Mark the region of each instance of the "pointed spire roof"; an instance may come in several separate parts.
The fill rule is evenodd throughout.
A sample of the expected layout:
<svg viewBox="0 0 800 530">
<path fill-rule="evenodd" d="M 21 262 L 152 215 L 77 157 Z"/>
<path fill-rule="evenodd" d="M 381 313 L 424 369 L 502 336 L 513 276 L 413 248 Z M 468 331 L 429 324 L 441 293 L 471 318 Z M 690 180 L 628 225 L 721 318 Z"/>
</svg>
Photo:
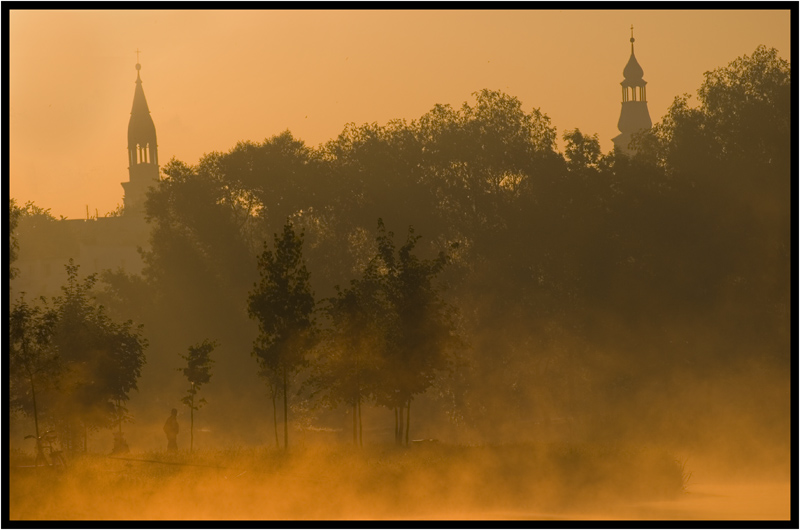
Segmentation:
<svg viewBox="0 0 800 530">
<path fill-rule="evenodd" d="M 633 36 L 633 26 L 631 26 L 631 36 L 630 40 L 631 44 L 631 56 L 623 71 L 624 80 L 622 84 L 633 85 L 644 84 L 643 77 L 643 70 L 636 59 L 634 52 L 634 45 L 635 39 Z"/>
<path fill-rule="evenodd" d="M 142 86 L 142 81 L 139 72 L 142 66 L 137 62 L 136 67 L 137 73 L 136 86 L 133 103 L 131 114 L 144 113 L 150 114 Z"/>
<path fill-rule="evenodd" d="M 136 85 L 129 124 L 128 131 L 128 141 L 129 145 L 142 144 L 148 144 L 155 145 L 156 139 L 155 127 L 151 117 L 143 89 L 139 72 L 142 66 L 137 62 L 136 66 L 137 74 Z"/>
</svg>

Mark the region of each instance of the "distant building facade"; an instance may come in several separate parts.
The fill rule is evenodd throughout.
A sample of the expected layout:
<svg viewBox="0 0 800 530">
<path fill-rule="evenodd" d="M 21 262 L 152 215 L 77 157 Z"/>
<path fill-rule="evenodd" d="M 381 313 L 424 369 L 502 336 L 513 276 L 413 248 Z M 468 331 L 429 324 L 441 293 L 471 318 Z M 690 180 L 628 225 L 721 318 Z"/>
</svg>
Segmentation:
<svg viewBox="0 0 800 530">
<path fill-rule="evenodd" d="M 141 273 L 143 263 L 138 249 L 147 247 L 149 232 L 145 217 L 144 205 L 148 188 L 159 181 L 159 173 L 156 131 L 145 97 L 139 72 L 142 66 L 136 63 L 137 78 L 128 130 L 128 161 L 129 181 L 121 183 L 124 191 L 122 214 L 117 216 L 59 220 L 39 223 L 32 226 L 21 225 L 18 230 L 19 254 L 14 266 L 17 270 L 17 276 L 12 282 L 13 297 L 24 291 L 28 298 L 44 295 L 49 296 L 57 295 L 66 278 L 64 266 L 71 258 L 79 265 L 81 277 L 108 269 L 124 269 L 130 273 Z"/>
<path fill-rule="evenodd" d="M 631 27 L 631 55 L 623 71 L 622 92 L 622 107 L 617 127 L 621 134 L 613 138 L 615 149 L 627 154 L 632 152 L 630 145 L 632 134 L 652 128 L 652 123 L 647 106 L 646 91 L 647 82 L 643 78 L 643 71 L 634 54 L 634 46 L 633 27 Z"/>
</svg>

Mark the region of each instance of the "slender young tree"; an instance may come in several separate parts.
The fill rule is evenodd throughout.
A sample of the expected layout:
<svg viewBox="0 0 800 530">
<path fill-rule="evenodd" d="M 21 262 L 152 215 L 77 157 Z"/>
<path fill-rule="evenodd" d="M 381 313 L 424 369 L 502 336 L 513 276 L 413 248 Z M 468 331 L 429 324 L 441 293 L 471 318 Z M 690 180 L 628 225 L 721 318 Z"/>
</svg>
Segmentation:
<svg viewBox="0 0 800 530">
<path fill-rule="evenodd" d="M 130 391 L 137 389 L 137 383 L 145 358 L 144 351 L 148 343 L 142 336 L 143 326 L 134 326 L 131 320 L 121 323 L 115 322 L 107 315 L 103 306 L 97 305 L 91 293 L 95 280 L 95 275 L 79 279 L 79 266 L 70 261 L 66 266 L 67 282 L 62 288 L 62 296 L 55 298 L 55 308 L 58 318 L 53 340 L 58 349 L 64 368 L 58 404 L 58 412 L 63 433 L 62 441 L 71 450 L 78 449 L 81 434 L 85 451 L 89 429 L 116 427 L 125 416 L 123 405 L 129 398 Z"/>
<path fill-rule="evenodd" d="M 354 445 L 363 445 L 363 427 L 361 419 L 361 407 L 365 398 L 373 394 L 386 342 L 386 319 L 387 311 L 380 287 L 372 269 L 366 269 L 362 278 L 352 281 L 349 288 L 342 290 L 337 285 L 337 296 L 328 299 L 324 310 L 330 324 L 325 334 L 315 365 L 315 371 L 310 383 L 323 398 L 323 402 L 332 407 L 342 402 L 352 408 L 353 438 Z"/>
<path fill-rule="evenodd" d="M 15 232 L 19 223 L 19 220 L 23 213 L 23 210 L 17 205 L 16 201 L 12 198 L 9 205 L 9 215 L 8 219 L 9 223 L 9 227 L 10 241 L 8 250 L 9 252 L 9 279 L 12 280 L 16 277 L 18 270 L 13 265 L 18 256 L 19 248 L 19 242 Z"/>
<path fill-rule="evenodd" d="M 11 311 L 9 322 L 9 351 L 10 385 L 12 389 L 12 404 L 31 413 L 33 417 L 37 444 L 37 456 L 42 452 L 39 427 L 40 412 L 39 408 L 40 404 L 37 400 L 37 388 L 41 394 L 42 389 L 53 390 L 62 367 L 57 349 L 53 343 L 53 337 L 57 321 L 57 314 L 54 310 L 30 305 L 25 301 L 23 293 Z"/>
<path fill-rule="evenodd" d="M 456 332 L 454 309 L 445 304 L 438 289 L 433 282 L 448 260 L 442 251 L 434 260 L 419 259 L 414 253 L 419 237 L 410 226 L 406 242 L 397 250 L 395 246 L 392 232 L 387 232 L 381 219 L 379 219 L 377 240 L 378 252 L 370 265 L 379 279 L 387 304 L 387 347 L 381 367 L 381 382 L 376 395 L 378 403 L 395 410 L 396 426 L 396 442 L 408 444 L 410 421 L 410 405 L 414 396 L 423 392 L 433 384 L 438 372 L 448 369 L 450 352 L 461 344 Z"/>
<path fill-rule="evenodd" d="M 280 380 L 284 414 L 284 449 L 288 451 L 288 378 L 306 364 L 305 354 L 313 346 L 315 325 L 313 317 L 315 302 L 309 283 L 309 274 L 302 255 L 303 233 L 295 234 L 291 221 L 287 221 L 281 235 L 274 234 L 274 250 L 265 242 L 264 251 L 258 259 L 260 279 L 249 296 L 248 309 L 250 317 L 258 321 L 260 332 L 253 345 L 253 355 L 257 357 L 263 373 L 269 374 L 271 380 Z"/>
<path fill-rule="evenodd" d="M 211 365 L 214 361 L 210 358 L 210 354 L 218 345 L 216 342 L 205 339 L 203 342 L 189 347 L 188 354 L 180 356 L 187 362 L 185 367 L 179 369 L 187 379 L 190 385 L 181 401 L 185 405 L 190 409 L 190 454 L 193 450 L 193 420 L 194 412 L 202 407 L 208 401 L 204 398 L 197 400 L 195 398 L 202 385 L 210 381 L 211 375 Z"/>
<path fill-rule="evenodd" d="M 107 355 L 103 363 L 103 371 L 106 375 L 110 398 L 114 405 L 115 415 L 112 426 L 117 425 L 118 431 L 115 437 L 115 444 L 127 448 L 122 431 L 122 423 L 134 421 L 125 404 L 129 400 L 130 390 L 137 390 L 137 381 L 141 374 L 141 369 L 145 361 L 143 352 L 149 342 L 140 336 L 143 326 L 134 329 L 131 319 L 121 324 L 112 322 L 104 313 L 100 313 L 98 320 L 105 330 L 105 340 Z"/>
</svg>

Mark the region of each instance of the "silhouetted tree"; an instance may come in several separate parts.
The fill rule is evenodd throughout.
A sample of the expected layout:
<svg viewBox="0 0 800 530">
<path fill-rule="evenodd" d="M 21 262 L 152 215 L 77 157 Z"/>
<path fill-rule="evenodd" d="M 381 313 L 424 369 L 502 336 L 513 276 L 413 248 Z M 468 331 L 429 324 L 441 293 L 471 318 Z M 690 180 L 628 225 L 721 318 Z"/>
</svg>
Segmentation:
<svg viewBox="0 0 800 530">
<path fill-rule="evenodd" d="M 229 398 L 242 400 L 235 406 L 245 407 L 248 394 L 258 392 L 261 384 L 247 363 L 231 352 L 250 350 L 256 325 L 248 317 L 245 302 L 252 284 L 259 278 L 255 256 L 261 252 L 263 241 L 281 230 L 284 220 L 291 215 L 296 227 L 303 228 L 313 244 L 317 242 L 315 234 L 328 228 L 317 223 L 316 210 L 312 211 L 314 197 L 325 191 L 321 178 L 313 185 L 306 184 L 311 175 L 316 175 L 317 159 L 314 151 L 286 132 L 260 142 L 241 142 L 228 152 L 211 152 L 192 165 L 174 160 L 162 168 L 164 175 L 150 194 L 146 205 L 151 228 L 150 249 L 145 254 L 144 281 L 118 277 L 111 296 L 116 309 L 124 299 L 136 311 L 132 314 L 146 324 L 154 348 L 152 373 L 162 381 L 151 385 L 154 393 L 175 383 L 166 379 L 174 367 L 167 365 L 173 351 L 180 350 L 199 336 L 213 336 L 226 346 L 215 359 L 214 373 L 217 379 L 240 381 L 238 391 Z M 209 387 L 209 396 L 228 392 L 226 387 Z M 214 419 L 221 422 L 235 421 L 238 416 L 227 415 Z M 321 247 L 332 244 L 325 237 Z"/>
<path fill-rule="evenodd" d="M 353 444 L 363 445 L 363 427 L 361 417 L 361 406 L 365 396 L 374 395 L 380 376 L 381 361 L 386 355 L 389 311 L 375 267 L 365 269 L 362 279 L 352 280 L 349 288 L 342 290 L 337 287 L 337 296 L 329 299 L 324 310 L 331 324 L 323 336 L 321 353 L 315 361 L 314 372 L 310 384 L 323 395 L 325 403 L 331 406 L 344 402 L 352 408 L 353 420 Z"/>
<path fill-rule="evenodd" d="M 116 323 L 107 316 L 103 307 L 96 305 L 91 296 L 91 290 L 96 280 L 96 275 L 90 275 L 81 281 L 78 274 L 79 266 L 70 261 L 66 266 L 67 282 L 62 288 L 63 294 L 54 300 L 54 308 L 58 315 L 54 339 L 65 369 L 62 380 L 59 416 L 65 427 L 66 442 L 71 449 L 76 449 L 79 431 L 83 429 L 85 449 L 85 436 L 88 429 L 119 425 L 126 418 L 124 404 L 129 398 L 130 391 L 135 389 L 145 360 L 144 351 L 148 343 L 142 336 L 142 326 L 134 327 L 131 321 Z"/>
<path fill-rule="evenodd" d="M 170 161 L 163 170 L 166 176 L 148 196 L 147 211 L 151 226 L 150 251 L 144 255 L 146 265 L 143 274 L 153 285 L 163 303 L 174 312 L 190 312 L 186 324 L 192 335 L 211 332 L 221 337 L 229 335 L 236 337 L 242 333 L 241 323 L 229 317 L 235 315 L 249 284 L 256 277 L 251 258 L 255 249 L 240 230 L 249 215 L 248 206 L 237 197 L 238 193 L 230 183 L 220 177 L 215 169 L 219 153 L 206 156 L 196 168 L 174 160 Z"/>
<path fill-rule="evenodd" d="M 207 402 L 204 397 L 195 402 L 195 398 L 202 385 L 210 381 L 211 375 L 211 365 L 214 361 L 210 358 L 210 354 L 217 346 L 216 342 L 206 340 L 201 343 L 189 347 L 187 355 L 180 357 L 186 361 L 186 367 L 178 369 L 184 374 L 190 384 L 185 396 L 181 400 L 183 404 L 190 408 L 190 454 L 193 450 L 193 421 L 194 411 L 198 410 Z"/>
<path fill-rule="evenodd" d="M 17 205 L 15 200 L 12 198 L 9 205 L 9 232 L 10 236 L 9 249 L 9 279 L 13 280 L 18 271 L 12 266 L 18 257 L 19 247 L 19 241 L 16 233 L 15 233 L 21 216 L 23 212 L 21 208 Z"/>
<path fill-rule="evenodd" d="M 423 392 L 434 383 L 437 373 L 447 369 L 450 350 L 458 344 L 452 310 L 443 301 L 433 281 L 448 261 L 442 251 L 434 260 L 422 260 L 413 253 L 420 236 L 414 235 L 414 230 L 410 226 L 405 244 L 397 250 L 393 241 L 393 233 L 386 231 L 383 221 L 379 219 L 376 239 L 378 251 L 370 266 L 374 275 L 378 278 L 386 300 L 389 313 L 387 335 L 388 346 L 380 367 L 380 379 L 376 393 L 378 403 L 395 410 L 397 419 L 396 442 L 402 444 L 404 431 L 407 445 L 410 422 L 410 405 L 414 396 Z M 404 410 L 406 415 L 404 427 L 403 422 Z"/>
<path fill-rule="evenodd" d="M 39 424 L 42 391 L 52 392 L 56 389 L 58 377 L 63 369 L 57 349 L 53 341 L 58 315 L 53 309 L 30 305 L 24 300 L 24 293 L 13 306 L 9 316 L 9 362 L 10 374 L 9 378 L 11 406 L 29 412 L 33 415 L 37 445 L 37 451 L 41 453 Z M 37 401 L 37 389 L 40 395 Z"/>
<path fill-rule="evenodd" d="M 374 123 L 358 126 L 349 123 L 339 136 L 326 144 L 323 148 L 331 175 L 330 180 L 338 185 L 332 194 L 333 211 L 340 230 L 351 231 L 357 227 L 370 228 L 375 219 L 380 216 L 399 223 L 408 224 L 413 221 L 424 224 L 430 222 L 435 210 L 432 196 L 422 179 L 422 146 L 412 127 L 402 120 L 395 120 L 383 127 Z"/>
<path fill-rule="evenodd" d="M 706 73 L 704 82 L 698 91 L 700 106 L 691 105 L 688 94 L 676 98 L 665 117 L 642 142 L 642 158 L 654 161 L 663 176 L 650 185 L 637 228 L 643 232 L 639 243 L 653 258 L 655 275 L 686 279 L 682 286 L 668 280 L 668 294 L 678 302 L 692 301 L 693 308 L 707 310 L 735 293 L 742 303 L 752 305 L 753 297 L 782 297 L 788 273 L 789 207 L 789 130 L 788 126 L 790 82 L 788 62 L 762 46 L 726 66 Z M 783 272 L 763 276 L 758 272 L 768 269 Z M 659 241 L 658 246 L 645 244 L 645 239 Z M 773 302 L 758 302 L 774 307 Z"/>
<path fill-rule="evenodd" d="M 635 155 L 601 154 L 597 136 L 567 130 L 563 155 L 556 150 L 556 130 L 542 110 L 524 110 L 520 101 L 499 91 L 483 90 L 463 106 L 438 105 L 417 120 L 346 126 L 340 135 L 318 149 L 308 147 L 287 132 L 258 143 L 241 142 L 228 152 L 205 155 L 195 167 L 173 161 L 147 204 L 154 233 L 143 282 L 120 281 L 117 295 L 144 308 L 135 315 L 155 321 L 153 332 L 166 343 L 213 332 L 235 351 L 251 336 L 242 300 L 259 273 L 253 255 L 286 218 L 305 233 L 303 256 L 315 293 L 335 299 L 327 315 L 331 325 L 316 376 L 328 374 L 324 399 L 351 405 L 366 395 L 397 412 L 408 406 L 393 391 L 412 383 L 378 381 L 359 369 L 358 385 L 352 375 L 356 352 L 376 354 L 376 373 L 404 374 L 405 336 L 399 282 L 390 282 L 393 268 L 374 256 L 373 220 L 381 216 L 389 226 L 413 226 L 427 237 L 412 250 L 436 252 L 459 242 L 435 278 L 448 284 L 447 301 L 464 308 L 464 327 L 473 350 L 464 361 L 473 380 L 460 383 L 469 417 L 495 429 L 487 401 L 504 405 L 512 420 L 523 418 L 537 399 L 574 411 L 575 373 L 591 374 L 583 404 L 611 399 L 629 404 L 655 380 L 684 363 L 675 360 L 682 355 L 713 370 L 728 365 L 751 347 L 781 366 L 789 339 L 790 221 L 790 65 L 773 50 L 761 49 L 705 76 L 697 106 L 681 95 L 659 124 L 639 137 Z M 700 321 L 705 329 L 726 329 L 737 340 L 737 354 L 690 353 L 689 346 L 671 351 L 674 337 L 692 335 Z M 379 280 L 373 317 L 383 315 L 377 333 L 363 333 L 361 346 L 345 331 L 361 318 L 361 285 L 347 283 L 367 268 Z M 282 372 L 257 355 L 276 407 L 283 384 Z M 624 367 L 625 376 L 604 380 L 607 366 Z M 225 362 L 236 367 L 235 355 L 218 359 L 217 378 Z M 22 235 L 31 218 L 23 216 L 17 231 Z M 480 381 L 493 381 L 492 392 L 483 391 Z M 267 358 L 281 358 L 270 342 Z M 181 312 L 186 319 L 157 318 Z"/>
<path fill-rule="evenodd" d="M 745 55 L 733 61 L 725 67 L 718 68 L 706 73 L 704 83 L 697 92 L 712 135 L 718 144 L 716 155 L 735 163 L 746 163 L 749 167 L 787 164 L 790 150 L 790 118 L 791 114 L 790 91 L 790 62 L 779 57 L 775 48 L 768 49 L 762 44 L 750 56 Z M 789 190 L 785 179 L 781 179 L 777 189 Z M 770 185 L 765 181 L 761 180 L 761 185 Z"/>
<path fill-rule="evenodd" d="M 11 281 L 19 276 L 20 271 L 12 266 L 20 256 L 20 242 L 23 242 L 24 248 L 23 254 L 27 252 L 34 254 L 40 253 L 55 241 L 63 244 L 71 234 L 58 224 L 49 210 L 38 206 L 30 200 L 23 206 L 18 205 L 15 200 L 11 198 L 9 212 L 9 228 L 10 242 L 9 249 L 10 267 L 9 272 Z"/>
<path fill-rule="evenodd" d="M 527 114 L 518 99 L 498 91 L 483 90 L 474 94 L 477 101 L 472 106 L 466 103 L 457 111 L 446 105 L 439 105 L 415 122 L 415 131 L 423 150 L 424 180 L 435 195 L 437 212 L 446 219 L 449 231 L 466 234 L 481 244 L 489 243 L 498 230 L 508 225 L 505 217 L 514 210 L 520 193 L 527 187 L 532 176 L 543 171 L 551 172 L 558 157 L 555 151 L 556 134 L 547 116 L 537 109 Z"/>
<path fill-rule="evenodd" d="M 585 135 L 578 129 L 564 132 L 563 137 L 566 143 L 565 152 L 568 168 L 572 171 L 581 170 L 585 170 L 589 168 L 597 168 L 601 158 L 602 154 L 597 134 L 590 136 Z"/>
<path fill-rule="evenodd" d="M 261 278 L 250 294 L 248 301 L 248 310 L 250 317 L 258 321 L 260 333 L 253 346 L 253 354 L 258 360 L 263 372 L 268 371 L 281 379 L 281 391 L 284 403 L 284 449 L 288 449 L 288 376 L 306 364 L 305 355 L 313 344 L 314 328 L 313 314 L 315 303 L 309 284 L 309 275 L 303 259 L 303 233 L 297 234 L 288 220 L 281 235 L 274 234 L 274 250 L 270 249 L 265 240 L 263 253 L 258 257 L 258 266 Z"/>
</svg>

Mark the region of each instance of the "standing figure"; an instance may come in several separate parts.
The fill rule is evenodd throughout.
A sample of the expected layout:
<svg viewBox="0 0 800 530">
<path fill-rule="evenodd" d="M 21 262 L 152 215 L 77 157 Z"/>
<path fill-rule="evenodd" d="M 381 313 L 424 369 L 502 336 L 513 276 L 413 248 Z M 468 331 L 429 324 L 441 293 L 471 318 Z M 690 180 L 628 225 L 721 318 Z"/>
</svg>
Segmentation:
<svg viewBox="0 0 800 530">
<path fill-rule="evenodd" d="M 167 452 L 177 452 L 177 445 L 176 438 L 179 431 L 179 428 L 177 420 L 177 409 L 172 408 L 171 416 L 167 418 L 163 428 L 168 440 Z"/>
</svg>

